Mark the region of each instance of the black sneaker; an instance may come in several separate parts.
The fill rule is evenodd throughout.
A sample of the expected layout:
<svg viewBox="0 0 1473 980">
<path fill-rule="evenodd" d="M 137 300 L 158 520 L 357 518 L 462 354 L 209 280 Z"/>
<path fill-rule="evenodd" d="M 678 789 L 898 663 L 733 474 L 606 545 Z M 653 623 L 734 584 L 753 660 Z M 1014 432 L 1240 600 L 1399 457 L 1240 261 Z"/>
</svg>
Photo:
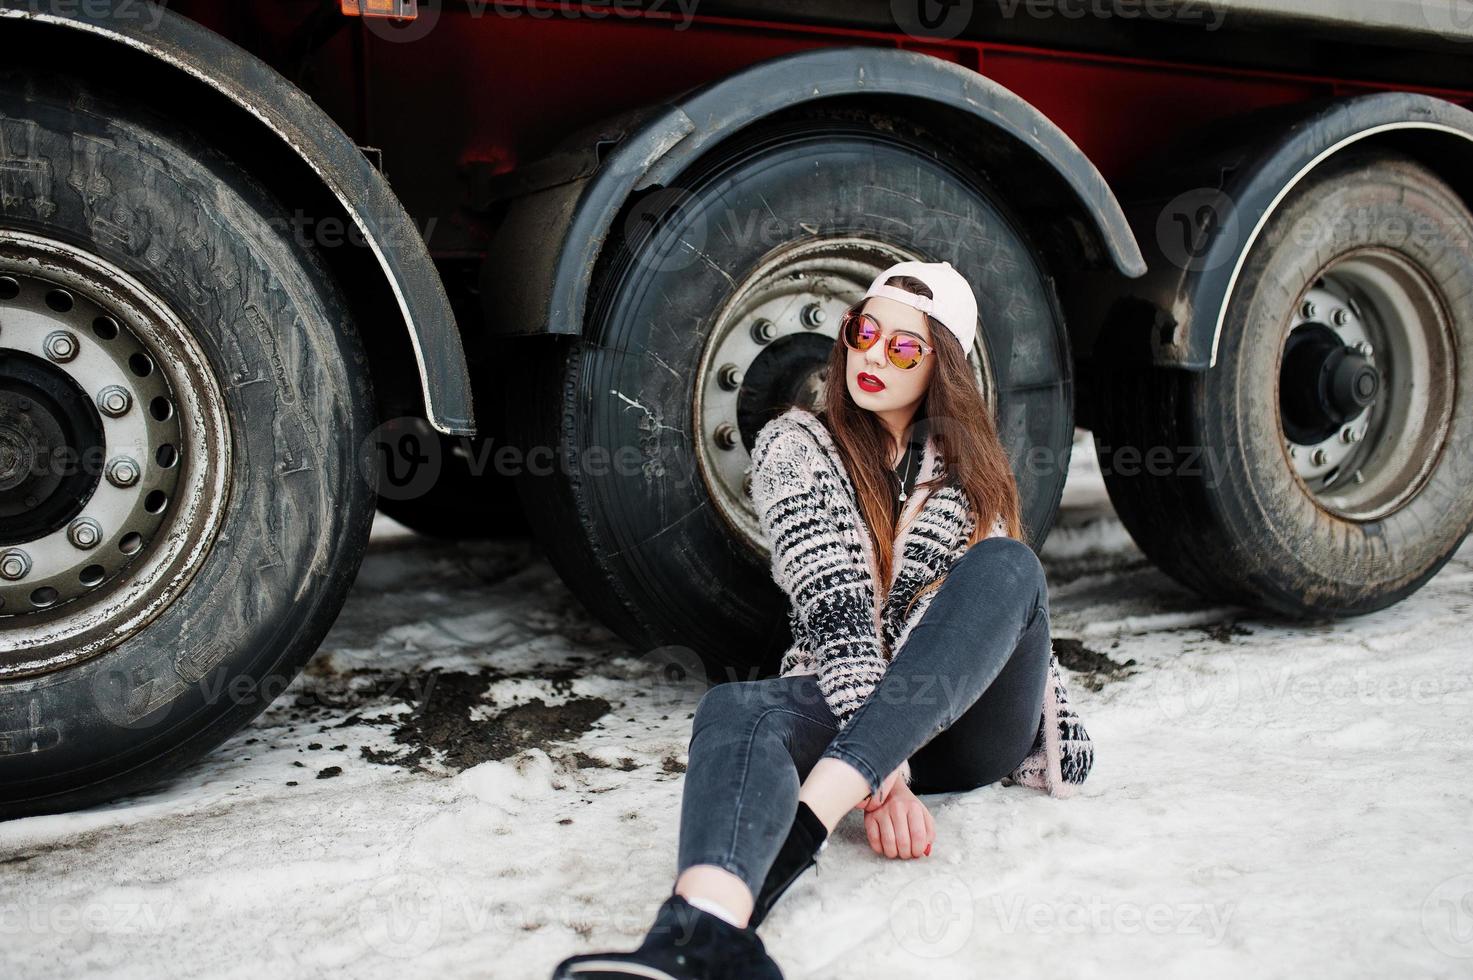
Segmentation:
<svg viewBox="0 0 1473 980">
<path fill-rule="evenodd" d="M 804 871 L 816 864 L 819 853 L 828 845 L 828 832 L 823 823 L 805 802 L 799 801 L 793 822 L 787 836 L 764 881 L 762 888 L 754 898 L 754 908 L 749 921 L 749 928 L 756 928 L 781 896 Z"/>
<path fill-rule="evenodd" d="M 643 943 L 634 951 L 580 954 L 564 959 L 556 968 L 552 980 L 714 980 L 782 980 L 782 972 L 767 953 L 753 926 L 741 928 L 687 902 L 684 897 L 673 893 L 662 905 Z"/>
</svg>

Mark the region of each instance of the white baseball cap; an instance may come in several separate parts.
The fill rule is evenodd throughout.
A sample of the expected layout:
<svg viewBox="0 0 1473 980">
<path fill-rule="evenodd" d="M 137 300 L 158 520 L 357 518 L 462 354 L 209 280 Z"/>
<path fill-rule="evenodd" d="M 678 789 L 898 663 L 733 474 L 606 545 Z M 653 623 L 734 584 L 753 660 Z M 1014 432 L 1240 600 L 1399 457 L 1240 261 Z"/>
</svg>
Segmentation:
<svg viewBox="0 0 1473 980">
<path fill-rule="evenodd" d="M 938 262 L 904 261 L 891 266 L 876 277 L 863 297 L 882 296 L 910 306 L 935 317 L 957 337 L 964 353 L 970 353 L 976 336 L 978 316 L 976 297 L 968 281 L 946 261 Z M 928 298 L 885 283 L 891 276 L 909 275 L 922 280 L 934 295 Z"/>
</svg>

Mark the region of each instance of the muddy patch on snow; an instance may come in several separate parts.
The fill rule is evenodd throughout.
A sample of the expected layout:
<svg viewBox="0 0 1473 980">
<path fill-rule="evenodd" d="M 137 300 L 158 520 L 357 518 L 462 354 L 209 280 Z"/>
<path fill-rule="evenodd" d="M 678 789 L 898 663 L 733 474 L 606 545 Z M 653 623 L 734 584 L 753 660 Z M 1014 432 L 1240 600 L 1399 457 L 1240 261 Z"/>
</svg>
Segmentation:
<svg viewBox="0 0 1473 980">
<path fill-rule="evenodd" d="M 1219 623 L 1198 625 L 1196 628 L 1203 631 L 1212 639 L 1221 643 L 1232 643 L 1232 636 L 1250 636 L 1254 635 L 1252 630 L 1247 629 L 1236 622 Z"/>
<path fill-rule="evenodd" d="M 567 756 L 577 768 L 613 768 L 622 771 L 631 771 L 639 767 L 639 763 L 631 757 L 621 757 L 616 764 L 600 759 L 582 751 L 576 751 Z"/>
<path fill-rule="evenodd" d="M 1084 687 L 1092 691 L 1099 691 L 1108 683 L 1122 679 L 1133 673 L 1137 663 L 1133 658 L 1118 663 L 1104 653 L 1090 648 L 1077 639 L 1054 637 L 1052 641 L 1053 650 L 1061 665 L 1075 674 Z"/>
<path fill-rule="evenodd" d="M 359 746 L 359 755 L 369 762 L 436 774 L 453 774 L 490 760 L 502 760 L 534 747 L 547 750 L 556 743 L 574 740 L 589 730 L 614 707 L 605 698 L 571 696 L 572 681 L 582 674 L 580 667 L 546 666 L 517 672 L 486 668 L 473 671 L 429 671 L 396 673 L 365 668 L 343 671 L 313 662 L 308 667 L 294 703 L 288 708 L 291 720 L 309 722 L 333 719 L 333 728 L 367 725 L 390 728 L 396 749 Z M 532 680 L 565 698 L 554 705 L 539 697 L 500 708 L 485 695 L 493 684 L 508 679 Z"/>
</svg>

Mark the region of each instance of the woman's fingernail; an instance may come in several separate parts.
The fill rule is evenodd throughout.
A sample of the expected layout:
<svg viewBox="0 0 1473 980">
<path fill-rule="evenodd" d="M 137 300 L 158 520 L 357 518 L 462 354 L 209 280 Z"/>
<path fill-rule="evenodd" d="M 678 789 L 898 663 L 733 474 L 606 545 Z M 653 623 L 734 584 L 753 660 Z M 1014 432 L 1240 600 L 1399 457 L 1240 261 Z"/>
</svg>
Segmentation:
<svg viewBox="0 0 1473 980">
<path fill-rule="evenodd" d="M 927 847 L 925 849 L 924 854 L 927 856 L 931 855 L 932 845 L 928 843 Z"/>
</svg>

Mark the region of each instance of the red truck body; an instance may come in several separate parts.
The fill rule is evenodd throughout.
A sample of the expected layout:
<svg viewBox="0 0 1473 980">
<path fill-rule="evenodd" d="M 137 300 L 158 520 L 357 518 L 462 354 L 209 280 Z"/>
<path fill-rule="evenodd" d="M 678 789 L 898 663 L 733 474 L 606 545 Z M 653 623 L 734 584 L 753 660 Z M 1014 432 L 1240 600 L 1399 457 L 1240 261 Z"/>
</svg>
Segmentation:
<svg viewBox="0 0 1473 980">
<path fill-rule="evenodd" d="M 1123 36 L 1103 51 L 1098 38 L 1073 34 L 1080 21 L 1058 13 L 1032 23 L 1033 41 L 916 37 L 902 31 L 806 21 L 821 10 L 834 20 L 860 21 L 889 4 L 794 4 L 766 18 L 718 12 L 734 5 L 698 3 L 688 17 L 672 4 L 562 4 L 525 0 L 422 6 L 415 20 L 368 19 L 338 31 L 310 56 L 310 74 L 294 75 L 284 53 L 318 4 L 244 5 L 192 0 L 175 8 L 261 55 L 306 88 L 357 142 L 381 149 L 387 177 L 421 228 L 436 220 L 429 242 L 433 255 L 446 257 L 480 254 L 487 231 L 459 213 L 475 175 L 506 173 L 543 152 L 576 127 L 731 74 L 744 66 L 799 50 L 857 43 L 913 50 L 962 65 L 1000 83 L 1042 112 L 1068 135 L 1113 184 L 1188 129 L 1266 106 L 1389 90 L 1427 93 L 1461 104 L 1473 103 L 1473 81 L 1463 69 L 1442 72 L 1463 85 L 1431 84 L 1396 51 L 1335 61 L 1345 69 L 1331 73 L 1309 56 L 1287 61 L 1287 52 L 1257 53 L 1258 59 L 1282 58 L 1274 68 L 1252 64 L 1251 50 L 1265 43 L 1338 48 L 1325 40 L 1302 36 L 1303 23 L 1234 34 L 1232 20 L 1213 30 L 1210 8 L 1185 6 L 1167 31 Z M 1343 42 L 1354 53 L 1364 43 L 1354 36 Z M 1225 63 L 1200 60 L 1204 47 Z M 1019 33 L 1003 23 L 998 34 Z"/>
</svg>

